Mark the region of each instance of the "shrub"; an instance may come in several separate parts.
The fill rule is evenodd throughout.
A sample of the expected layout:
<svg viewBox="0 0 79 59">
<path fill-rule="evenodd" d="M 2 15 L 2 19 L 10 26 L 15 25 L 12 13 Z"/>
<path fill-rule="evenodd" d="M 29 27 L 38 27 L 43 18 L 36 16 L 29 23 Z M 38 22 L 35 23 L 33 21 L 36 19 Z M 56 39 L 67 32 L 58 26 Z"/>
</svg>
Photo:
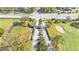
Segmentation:
<svg viewBox="0 0 79 59">
<path fill-rule="evenodd" d="M 52 24 L 52 23 L 51 19 L 47 19 L 46 22 L 46 27 L 50 27 Z"/>
<path fill-rule="evenodd" d="M 43 35 L 41 35 L 38 40 L 37 47 L 37 49 L 35 50 L 40 51 L 46 51 L 47 49 L 45 39 L 41 36 Z"/>
<path fill-rule="evenodd" d="M 29 19 L 28 26 L 28 27 L 33 28 L 34 28 L 34 27 L 36 23 L 35 19 L 31 19 L 30 21 Z"/>
<path fill-rule="evenodd" d="M 75 20 L 79 21 L 79 15 L 78 18 Z"/>
<path fill-rule="evenodd" d="M 25 51 L 29 50 L 27 51 L 31 50 L 32 43 L 30 39 L 30 32 L 29 32 L 31 30 L 27 29 L 27 31 L 25 28 L 21 29 L 23 28 L 19 29 L 19 32 L 17 28 L 17 31 L 16 29 L 14 30 L 10 33 L 6 33 L 2 36 L 0 44 L 0 50 L 3 51 L 1 50 L 10 51 L 22 51 L 27 50 Z M 20 31 L 21 31 L 21 32 L 20 33 Z M 29 30 L 29 31 L 28 31 L 28 30 Z"/>
<path fill-rule="evenodd" d="M 4 31 L 4 29 L 2 28 L 0 28 L 0 37 L 3 35 Z"/>
<path fill-rule="evenodd" d="M 71 26 L 79 29 L 79 22 L 74 22 L 70 24 Z"/>
<path fill-rule="evenodd" d="M 66 21 L 67 22 L 71 22 L 71 17 L 67 16 Z"/>
<path fill-rule="evenodd" d="M 28 17 L 22 17 L 20 20 L 21 23 L 25 23 L 27 21 Z"/>
<path fill-rule="evenodd" d="M 63 42 L 64 38 L 61 36 L 56 35 L 53 39 L 52 42 L 53 50 L 57 51 L 58 50 L 59 50 L 61 46 L 59 46 L 59 44 L 63 44 Z"/>
</svg>

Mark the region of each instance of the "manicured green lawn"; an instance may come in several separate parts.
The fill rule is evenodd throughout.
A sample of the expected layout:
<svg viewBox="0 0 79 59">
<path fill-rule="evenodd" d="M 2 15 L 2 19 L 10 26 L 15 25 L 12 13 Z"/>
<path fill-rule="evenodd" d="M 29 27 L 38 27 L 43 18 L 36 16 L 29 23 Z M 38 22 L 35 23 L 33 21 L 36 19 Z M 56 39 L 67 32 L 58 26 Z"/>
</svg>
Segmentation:
<svg viewBox="0 0 79 59">
<path fill-rule="evenodd" d="M 53 37 L 56 35 L 60 35 L 64 38 L 64 42 L 61 47 L 63 49 L 61 50 L 70 51 L 77 51 L 78 50 L 79 52 L 79 30 L 75 28 L 68 25 L 69 24 L 64 24 L 60 23 L 62 24 L 55 24 L 50 28 L 48 28 L 48 31 L 51 38 L 53 41 Z M 55 25 L 59 25 L 63 27 L 65 32 L 66 33 L 62 34 L 56 31 L 55 26 Z"/>
<path fill-rule="evenodd" d="M 77 50 L 75 51 L 79 50 L 79 30 L 73 27 L 69 26 L 66 26 L 65 24 L 64 28 L 66 33 L 63 35 L 64 39 L 63 50 L 69 50 L 67 51 L 72 50 Z"/>
<path fill-rule="evenodd" d="M 67 32 L 64 36 L 63 34 L 64 39 L 63 50 L 79 50 L 79 36 L 76 32 L 75 34 L 75 31 L 71 32 Z"/>
</svg>

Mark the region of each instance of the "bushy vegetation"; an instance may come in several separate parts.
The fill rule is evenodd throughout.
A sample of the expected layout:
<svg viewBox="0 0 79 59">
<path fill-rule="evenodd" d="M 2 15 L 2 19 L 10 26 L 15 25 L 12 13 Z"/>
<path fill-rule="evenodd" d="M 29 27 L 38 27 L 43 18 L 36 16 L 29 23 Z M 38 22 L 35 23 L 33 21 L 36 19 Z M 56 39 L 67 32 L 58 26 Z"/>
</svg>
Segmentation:
<svg viewBox="0 0 79 59">
<path fill-rule="evenodd" d="M 31 18 L 29 18 L 28 26 L 31 28 L 35 28 L 34 27 L 36 23 L 36 20 Z"/>
<path fill-rule="evenodd" d="M 74 22 L 70 24 L 71 26 L 76 28 L 79 29 L 79 22 Z"/>
<path fill-rule="evenodd" d="M 38 39 L 37 48 L 36 46 L 37 49 L 35 50 L 40 51 L 46 51 L 47 50 L 46 43 L 44 37 L 40 36 Z"/>
<path fill-rule="evenodd" d="M 8 31 L 8 32 L 12 32 L 10 31 L 15 27 L 20 26 L 32 28 L 35 26 L 36 20 L 31 18 L 25 17 L 23 17 L 18 20 L 20 21 L 14 21 L 11 25 Z"/>
<path fill-rule="evenodd" d="M 0 37 L 3 35 L 4 31 L 4 29 L 2 28 L 0 28 Z"/>
<path fill-rule="evenodd" d="M 28 26 L 24 27 L 26 24 L 28 25 L 27 22 L 29 22 L 29 20 L 25 20 L 24 17 L 23 20 L 21 21 L 19 19 L 14 20 L 14 19 L 10 20 L 9 19 L 3 20 L 2 19 L 0 20 L 0 25 L 2 25 L 2 26 L 0 26 L 1 27 L 0 32 L 1 32 L 1 37 L 0 37 L 0 49 L 1 51 L 4 50 L 4 51 L 29 51 L 32 50 L 32 40 L 31 40 L 31 36 L 32 36 L 32 29 L 29 27 Z M 24 22 L 25 24 L 23 24 L 18 26 L 15 24 L 15 27 L 11 29 L 11 32 L 8 33 L 7 30 L 10 28 L 13 23 L 18 22 L 19 25 L 21 22 Z M 2 35 L 2 33 L 5 33 Z M 2 29 L 2 28 L 4 28 Z M 6 25 L 5 25 L 6 24 Z"/>
<path fill-rule="evenodd" d="M 14 7 L 4 7 L 6 8 L 2 7 L 0 8 L 0 12 L 4 14 L 11 13 L 12 13 L 12 12 L 17 14 L 20 13 L 32 13 L 37 9 L 33 7 L 26 7 L 28 8 L 22 7 L 16 7 L 18 8 Z"/>
<path fill-rule="evenodd" d="M 77 17 L 76 21 L 79 21 L 79 15 L 78 18 Z"/>
<path fill-rule="evenodd" d="M 50 28 L 49 27 L 52 25 L 52 20 L 51 19 L 47 19 L 45 23 L 46 23 L 46 27 Z"/>
<path fill-rule="evenodd" d="M 39 35 L 38 41 L 36 46 L 36 50 L 39 51 L 46 51 L 47 49 L 45 38 L 44 36 L 43 38 L 43 35 L 42 30 L 43 30 L 41 25 L 42 23 L 42 19 L 40 19 L 39 22 L 39 27 L 41 28 L 38 28 L 39 32 L 38 36 Z"/>
<path fill-rule="evenodd" d="M 11 33 L 5 33 L 0 40 L 1 40 L 0 45 L 0 50 L 2 51 L 3 50 L 8 51 L 6 50 L 11 51 L 26 51 L 24 50 L 28 51 L 32 49 L 32 43 L 30 39 L 31 39 L 31 29 L 20 27 L 18 28 L 14 28 Z"/>
<path fill-rule="evenodd" d="M 37 51 L 46 51 L 47 50 L 46 41 L 45 43 L 45 38 L 44 38 L 42 33 L 42 29 L 39 30 L 39 35 L 38 42 L 36 48 Z"/>
<path fill-rule="evenodd" d="M 72 21 L 71 17 L 67 16 L 66 22 L 68 23 Z"/>
<path fill-rule="evenodd" d="M 74 27 L 78 29 L 79 29 L 79 15 L 78 18 L 71 23 L 70 26 Z"/>
<path fill-rule="evenodd" d="M 41 7 L 38 11 L 38 12 L 43 13 L 55 13 L 56 12 L 56 8 L 48 7 Z"/>
<path fill-rule="evenodd" d="M 61 36 L 56 35 L 51 41 L 52 43 L 51 42 L 53 49 L 51 50 L 58 51 L 63 49 L 61 47 L 64 41 L 63 37 Z"/>
<path fill-rule="evenodd" d="M 32 13 L 37 9 L 33 7 L 32 7 L 28 7 L 25 9 L 25 13 Z"/>
<path fill-rule="evenodd" d="M 20 20 L 20 23 L 21 21 L 22 25 L 32 27 L 34 27 L 36 22 L 35 19 L 27 17 L 22 17 Z"/>
</svg>

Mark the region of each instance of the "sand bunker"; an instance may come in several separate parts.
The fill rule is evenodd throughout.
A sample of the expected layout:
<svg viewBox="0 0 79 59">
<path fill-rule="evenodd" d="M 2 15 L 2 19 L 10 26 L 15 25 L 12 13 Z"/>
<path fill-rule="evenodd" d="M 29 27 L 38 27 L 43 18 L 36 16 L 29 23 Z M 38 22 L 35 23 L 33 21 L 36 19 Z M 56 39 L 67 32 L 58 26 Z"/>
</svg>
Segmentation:
<svg viewBox="0 0 79 59">
<path fill-rule="evenodd" d="M 65 33 L 64 29 L 60 26 L 56 26 L 56 30 L 61 33 Z"/>
</svg>

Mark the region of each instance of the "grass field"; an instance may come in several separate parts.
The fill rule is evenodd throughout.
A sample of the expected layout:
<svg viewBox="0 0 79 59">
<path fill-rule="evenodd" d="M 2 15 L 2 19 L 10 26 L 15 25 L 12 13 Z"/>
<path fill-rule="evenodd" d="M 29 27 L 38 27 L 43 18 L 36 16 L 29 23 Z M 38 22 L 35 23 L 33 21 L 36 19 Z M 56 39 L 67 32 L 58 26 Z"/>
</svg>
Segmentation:
<svg viewBox="0 0 79 59">
<path fill-rule="evenodd" d="M 19 50 L 18 48 L 20 48 L 20 47 L 23 48 L 23 49 L 20 50 L 26 50 L 26 51 L 32 50 L 32 40 L 31 41 L 32 29 L 28 27 L 17 26 L 13 28 L 12 31 L 9 33 L 6 32 L 8 28 L 9 29 L 12 24 L 12 22 L 19 21 L 19 19 L 0 19 L 0 28 L 3 28 L 5 31 L 4 34 L 2 35 L 2 37 L 1 37 L 2 39 L 0 39 L 0 43 L 2 43 L 2 44 L 0 44 L 0 49 L 2 49 L 3 48 L 3 50 L 14 50 L 15 51 L 15 50 Z M 10 47 L 5 48 L 5 44 L 6 46 L 10 46 Z M 4 45 L 1 45 L 4 44 Z M 15 44 L 17 44 L 15 45 Z M 19 47 L 19 46 L 21 46 Z M 1 47 L 3 47 L 1 48 Z M 9 48 L 9 49 L 8 49 Z"/>
<path fill-rule="evenodd" d="M 59 23 L 61 24 L 54 24 L 52 27 L 48 28 L 48 31 L 51 38 L 53 41 L 53 37 L 56 35 L 60 35 L 64 38 L 64 42 L 61 47 L 63 49 L 61 50 L 68 51 L 79 51 L 79 30 L 75 28 L 70 26 L 67 24 Z M 57 25 L 62 26 L 64 29 L 65 33 L 63 34 L 60 33 L 56 31 L 55 26 Z M 59 48 L 59 50 L 60 50 L 60 49 Z"/>
<path fill-rule="evenodd" d="M 7 29 L 11 26 L 12 22 L 17 21 L 19 21 L 19 19 L 0 19 L 0 28 Z"/>
</svg>

